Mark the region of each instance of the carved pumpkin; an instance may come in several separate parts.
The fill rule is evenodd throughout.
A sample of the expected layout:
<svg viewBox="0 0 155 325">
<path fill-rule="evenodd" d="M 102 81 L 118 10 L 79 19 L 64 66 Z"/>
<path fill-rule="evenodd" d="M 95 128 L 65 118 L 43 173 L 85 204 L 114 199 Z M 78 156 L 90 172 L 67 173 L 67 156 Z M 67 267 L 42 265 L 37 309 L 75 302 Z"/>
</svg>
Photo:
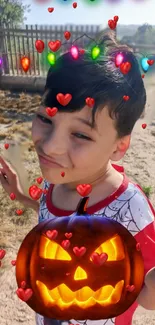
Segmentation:
<svg viewBox="0 0 155 325">
<path fill-rule="evenodd" d="M 26 302 L 33 310 L 49 318 L 64 319 L 90 319 L 94 320 L 111 318 L 119 315 L 126 311 L 136 299 L 140 292 L 144 278 L 144 273 L 143 260 L 135 239 L 122 225 L 113 220 L 96 215 L 92 216 L 87 214 L 86 209 L 88 198 L 83 198 L 80 203 L 77 209 L 77 213 L 70 217 L 55 217 L 41 223 L 31 230 L 22 243 L 17 256 L 16 267 L 16 277 L 19 288 L 22 281 L 26 281 L 27 287 L 33 289 L 33 296 Z"/>
</svg>

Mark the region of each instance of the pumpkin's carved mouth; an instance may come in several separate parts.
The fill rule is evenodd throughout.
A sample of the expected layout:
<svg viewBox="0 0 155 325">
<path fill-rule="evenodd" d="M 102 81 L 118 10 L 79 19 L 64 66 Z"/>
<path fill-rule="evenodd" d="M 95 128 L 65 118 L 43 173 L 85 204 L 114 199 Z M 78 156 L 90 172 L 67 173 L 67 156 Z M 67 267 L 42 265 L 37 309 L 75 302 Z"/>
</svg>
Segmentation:
<svg viewBox="0 0 155 325">
<path fill-rule="evenodd" d="M 45 305 L 49 304 L 54 305 L 56 304 L 60 309 L 64 309 L 74 304 L 82 308 L 88 308 L 88 304 L 89 302 L 89 307 L 94 305 L 98 303 L 102 306 L 107 306 L 111 304 L 115 304 L 119 301 L 121 297 L 124 284 L 123 280 L 119 281 L 114 287 L 110 285 L 105 285 L 107 286 L 102 287 L 96 291 L 93 291 L 90 287 L 86 286 L 74 292 L 73 291 L 69 289 L 69 287 L 64 284 L 62 284 L 55 288 L 51 290 L 48 289 L 45 284 L 44 284 L 40 281 L 36 280 L 36 284 L 38 288 Z"/>
</svg>

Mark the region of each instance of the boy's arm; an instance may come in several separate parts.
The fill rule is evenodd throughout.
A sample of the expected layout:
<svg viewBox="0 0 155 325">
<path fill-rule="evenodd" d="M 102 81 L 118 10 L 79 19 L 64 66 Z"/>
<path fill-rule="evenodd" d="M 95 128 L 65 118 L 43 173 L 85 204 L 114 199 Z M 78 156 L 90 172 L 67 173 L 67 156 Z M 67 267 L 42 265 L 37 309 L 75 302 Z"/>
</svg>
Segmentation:
<svg viewBox="0 0 155 325">
<path fill-rule="evenodd" d="M 144 285 L 137 299 L 138 304 L 142 306 L 144 308 L 150 310 L 155 310 L 155 220 L 151 223 L 135 236 L 136 239 L 140 244 L 141 249 L 144 261 L 145 277 L 144 281 Z"/>
<path fill-rule="evenodd" d="M 139 296 L 138 297 L 137 302 L 144 308 L 150 310 L 155 310 L 155 267 L 154 267 L 149 271 L 148 272 L 145 277 L 145 282 L 144 286 L 141 291 Z M 155 259 L 155 256 L 154 257 Z"/>
<path fill-rule="evenodd" d="M 23 195 L 20 196 L 19 201 L 21 203 L 27 208 L 31 208 L 37 212 L 38 214 L 39 212 L 39 204 L 40 206 L 39 202 L 35 201 L 23 194 Z"/>
</svg>

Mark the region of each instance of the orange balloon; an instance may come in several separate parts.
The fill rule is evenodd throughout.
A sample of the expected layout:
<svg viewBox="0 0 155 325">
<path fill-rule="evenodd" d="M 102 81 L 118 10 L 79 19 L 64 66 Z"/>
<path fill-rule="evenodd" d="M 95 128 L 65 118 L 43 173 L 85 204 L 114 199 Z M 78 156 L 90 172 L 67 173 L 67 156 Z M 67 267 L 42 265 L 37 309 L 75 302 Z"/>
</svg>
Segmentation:
<svg viewBox="0 0 155 325">
<path fill-rule="evenodd" d="M 30 59 L 27 57 L 22 57 L 21 60 L 21 64 L 24 71 L 27 72 L 29 70 L 30 66 Z"/>
</svg>

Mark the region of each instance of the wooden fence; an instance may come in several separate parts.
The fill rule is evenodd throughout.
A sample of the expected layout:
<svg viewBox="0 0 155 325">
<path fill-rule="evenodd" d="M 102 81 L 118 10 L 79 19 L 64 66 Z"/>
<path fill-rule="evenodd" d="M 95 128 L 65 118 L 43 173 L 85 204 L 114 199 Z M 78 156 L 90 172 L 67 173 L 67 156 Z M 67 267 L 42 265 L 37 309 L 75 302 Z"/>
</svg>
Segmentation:
<svg viewBox="0 0 155 325">
<path fill-rule="evenodd" d="M 87 34 L 90 38 L 94 39 L 97 33 L 101 31 L 100 26 L 92 25 L 73 25 L 51 26 L 25 25 L 22 29 L 12 26 L 7 27 L 1 26 L 0 29 L 0 66 L 1 74 L 6 75 L 25 75 L 25 72 L 23 70 L 21 64 L 21 57 L 28 56 L 31 62 L 29 71 L 26 74 L 26 75 L 31 76 L 45 76 L 50 66 L 47 60 L 47 55 L 50 51 L 48 48 L 48 41 L 60 40 L 62 44 L 67 43 L 61 47 L 61 53 L 69 48 L 73 42 L 77 39 L 76 44 L 78 46 L 84 47 L 90 42 L 89 38 L 85 36 L 81 38 L 81 36 Z M 41 39 L 45 44 L 45 49 L 41 54 L 36 51 L 35 44 L 35 40 Z M 71 33 L 71 37 L 69 41 L 66 41 L 64 37 L 64 31 L 69 30 Z"/>
</svg>

